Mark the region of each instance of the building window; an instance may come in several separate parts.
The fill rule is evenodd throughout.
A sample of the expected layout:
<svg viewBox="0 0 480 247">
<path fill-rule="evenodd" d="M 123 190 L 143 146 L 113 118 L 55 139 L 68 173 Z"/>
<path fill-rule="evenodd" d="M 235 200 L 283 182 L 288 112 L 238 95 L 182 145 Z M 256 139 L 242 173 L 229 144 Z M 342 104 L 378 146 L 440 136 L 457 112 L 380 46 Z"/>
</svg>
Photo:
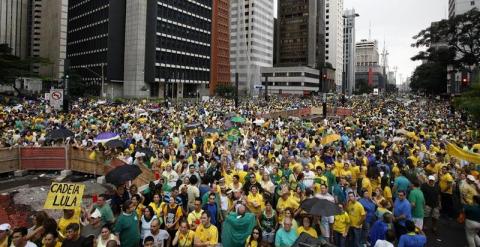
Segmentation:
<svg viewBox="0 0 480 247">
<path fill-rule="evenodd" d="M 473 6 L 475 5 L 475 1 L 471 1 L 470 3 L 472 7 Z"/>
</svg>

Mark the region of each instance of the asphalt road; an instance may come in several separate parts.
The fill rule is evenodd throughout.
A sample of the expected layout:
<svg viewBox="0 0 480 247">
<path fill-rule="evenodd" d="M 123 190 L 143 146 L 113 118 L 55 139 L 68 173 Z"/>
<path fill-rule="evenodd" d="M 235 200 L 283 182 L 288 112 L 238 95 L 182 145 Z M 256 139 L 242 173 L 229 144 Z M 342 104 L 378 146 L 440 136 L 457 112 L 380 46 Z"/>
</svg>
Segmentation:
<svg viewBox="0 0 480 247">
<path fill-rule="evenodd" d="M 434 235 L 431 231 L 427 230 L 426 232 L 427 238 L 427 247 L 463 247 L 467 245 L 465 234 L 464 225 L 457 224 L 456 220 L 450 219 L 441 218 L 438 225 L 438 234 Z"/>
</svg>

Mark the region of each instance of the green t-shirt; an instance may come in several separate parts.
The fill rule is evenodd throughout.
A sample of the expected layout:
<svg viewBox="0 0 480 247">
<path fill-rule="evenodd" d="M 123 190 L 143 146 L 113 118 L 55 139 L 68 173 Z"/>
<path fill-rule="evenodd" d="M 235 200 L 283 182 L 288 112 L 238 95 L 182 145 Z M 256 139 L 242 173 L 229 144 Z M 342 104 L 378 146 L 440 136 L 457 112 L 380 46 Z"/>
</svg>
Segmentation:
<svg viewBox="0 0 480 247">
<path fill-rule="evenodd" d="M 422 192 L 419 188 L 416 188 L 411 191 L 410 192 L 408 199 L 410 203 L 415 203 L 415 207 L 412 207 L 412 217 L 415 218 L 423 218 L 424 216 L 424 211 L 425 201 L 424 196 Z"/>
<path fill-rule="evenodd" d="M 114 232 L 118 234 L 120 239 L 121 245 L 123 247 L 136 247 L 139 245 L 140 237 L 139 225 L 137 215 L 136 213 L 127 214 L 123 213 L 119 216 L 114 228 Z"/>
<path fill-rule="evenodd" d="M 103 223 L 105 224 L 108 223 L 112 223 L 114 220 L 113 211 L 112 213 L 111 207 L 107 204 L 103 205 L 105 206 L 100 207 L 96 205 L 93 207 L 99 210 L 101 214 L 101 218 Z"/>
</svg>

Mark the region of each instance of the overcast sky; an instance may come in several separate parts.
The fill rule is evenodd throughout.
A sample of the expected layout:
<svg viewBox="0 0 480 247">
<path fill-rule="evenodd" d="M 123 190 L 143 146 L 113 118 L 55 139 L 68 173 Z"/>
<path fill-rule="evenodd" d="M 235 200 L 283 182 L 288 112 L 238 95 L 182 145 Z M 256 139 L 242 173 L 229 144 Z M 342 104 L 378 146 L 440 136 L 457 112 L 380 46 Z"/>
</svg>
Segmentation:
<svg viewBox="0 0 480 247">
<path fill-rule="evenodd" d="M 356 40 L 367 38 L 368 40 L 370 22 L 371 28 L 372 38 L 379 40 L 379 52 L 382 52 L 384 38 L 385 40 L 387 49 L 390 54 L 388 59 L 390 67 L 398 66 L 397 79 L 400 80 L 400 73 L 404 79 L 410 75 L 418 64 L 410 60 L 419 50 L 410 46 L 413 41 L 412 37 L 421 30 L 430 25 L 431 22 L 447 18 L 448 0 L 344 0 L 344 9 L 354 8 L 359 15 L 356 22 Z"/>
</svg>

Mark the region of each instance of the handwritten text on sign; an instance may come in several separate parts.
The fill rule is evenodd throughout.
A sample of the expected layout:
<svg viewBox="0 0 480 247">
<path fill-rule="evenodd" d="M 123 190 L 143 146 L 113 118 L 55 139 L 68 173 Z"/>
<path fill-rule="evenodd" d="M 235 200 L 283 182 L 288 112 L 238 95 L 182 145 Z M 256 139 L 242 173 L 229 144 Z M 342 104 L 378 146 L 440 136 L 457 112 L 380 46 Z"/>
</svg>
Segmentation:
<svg viewBox="0 0 480 247">
<path fill-rule="evenodd" d="M 46 209 L 73 209 L 77 208 L 81 206 L 82 199 L 85 187 L 86 186 L 82 184 L 62 183 L 58 183 L 54 182 L 51 186 L 46 199 L 44 207 Z"/>
</svg>

